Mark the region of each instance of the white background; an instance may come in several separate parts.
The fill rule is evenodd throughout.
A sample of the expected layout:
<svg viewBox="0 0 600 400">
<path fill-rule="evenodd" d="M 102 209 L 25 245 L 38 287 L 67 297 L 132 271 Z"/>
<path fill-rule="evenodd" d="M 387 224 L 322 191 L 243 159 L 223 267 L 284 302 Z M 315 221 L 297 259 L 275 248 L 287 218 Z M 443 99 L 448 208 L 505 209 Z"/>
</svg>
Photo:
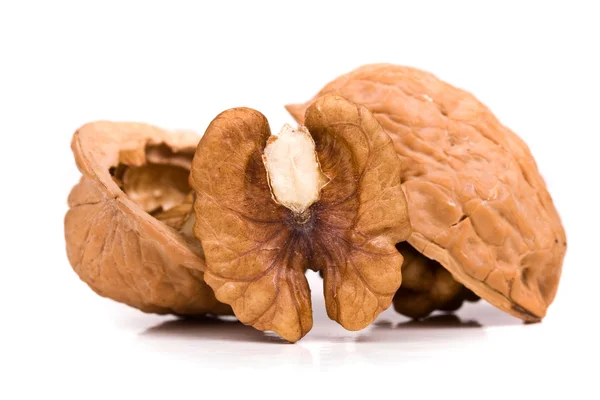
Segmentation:
<svg viewBox="0 0 600 400">
<path fill-rule="evenodd" d="M 598 192 L 600 116 L 600 26 L 594 2 L 439 2 L 367 2 L 207 2 L 71 2 L 0 2 L 0 142 L 2 226 L 0 292 L 3 310 L 0 329 L 0 399 L 91 398 L 110 399 L 234 397 L 286 398 L 332 396 L 336 398 L 455 398 L 537 398 L 549 394 L 598 399 L 598 281 L 600 277 Z M 100 119 L 149 122 L 167 128 L 186 128 L 202 133 L 213 117 L 229 107 L 248 106 L 262 111 L 276 128 L 291 120 L 282 105 L 307 100 L 330 80 L 367 62 L 389 62 L 418 67 L 473 93 L 529 144 L 564 222 L 569 243 L 559 293 L 543 324 L 527 325 L 483 303 L 464 308 L 458 313 L 461 323 L 444 326 L 404 324 L 407 320 L 389 309 L 367 330 L 351 333 L 328 320 L 323 310 L 317 278 L 311 277 L 314 298 L 315 328 L 300 342 L 291 346 L 238 323 L 181 324 L 168 317 L 150 316 L 98 296 L 77 278 L 66 258 L 62 226 L 68 192 L 79 177 L 69 146 L 72 133 L 83 123 Z"/>
</svg>

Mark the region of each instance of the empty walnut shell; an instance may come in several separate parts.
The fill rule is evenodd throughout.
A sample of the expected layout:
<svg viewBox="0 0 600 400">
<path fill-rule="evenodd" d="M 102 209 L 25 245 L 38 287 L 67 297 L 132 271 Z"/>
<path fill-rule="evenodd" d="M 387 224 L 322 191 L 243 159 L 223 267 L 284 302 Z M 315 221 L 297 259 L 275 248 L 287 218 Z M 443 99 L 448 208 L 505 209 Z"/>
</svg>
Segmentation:
<svg viewBox="0 0 600 400">
<path fill-rule="evenodd" d="M 525 320 L 535 321 L 543 318 L 557 291 L 566 249 L 566 237 L 558 214 L 534 159 L 527 146 L 518 136 L 498 121 L 489 109 L 470 94 L 441 81 L 431 74 L 413 68 L 384 64 L 363 66 L 330 82 L 314 98 L 303 104 L 286 106 L 299 123 L 303 122 L 305 110 L 320 96 L 330 94 L 340 95 L 369 109 L 391 137 L 397 152 L 403 161 L 402 180 L 408 203 L 413 232 L 408 242 L 423 255 L 440 263 L 460 282 L 479 296 L 505 311 Z"/>
<path fill-rule="evenodd" d="M 98 294 L 129 305 L 145 312 L 190 315 L 209 313 L 231 313 L 230 308 L 216 300 L 213 292 L 203 281 L 204 262 L 200 245 L 191 235 L 190 219 L 193 197 L 188 181 L 191 162 L 199 137 L 189 132 L 169 132 L 146 124 L 97 122 L 82 126 L 73 136 L 72 147 L 77 165 L 83 176 L 70 193 L 68 201 L 70 209 L 65 216 L 65 236 L 68 259 L 76 273 Z"/>
</svg>

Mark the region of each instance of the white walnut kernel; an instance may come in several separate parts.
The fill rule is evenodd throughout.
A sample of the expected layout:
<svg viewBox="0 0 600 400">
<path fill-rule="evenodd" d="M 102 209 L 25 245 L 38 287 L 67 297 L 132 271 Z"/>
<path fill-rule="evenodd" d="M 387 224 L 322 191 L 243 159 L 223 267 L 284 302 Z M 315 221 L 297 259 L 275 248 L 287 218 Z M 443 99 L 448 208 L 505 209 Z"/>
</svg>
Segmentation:
<svg viewBox="0 0 600 400">
<path fill-rule="evenodd" d="M 301 126 L 296 130 L 286 123 L 279 133 L 271 135 L 268 140 L 263 155 L 263 161 L 267 172 L 268 180 L 273 198 L 276 202 L 286 207 L 296 213 L 302 213 L 320 198 L 321 189 L 330 181 L 321 170 L 313 139 L 306 127 Z"/>
</svg>

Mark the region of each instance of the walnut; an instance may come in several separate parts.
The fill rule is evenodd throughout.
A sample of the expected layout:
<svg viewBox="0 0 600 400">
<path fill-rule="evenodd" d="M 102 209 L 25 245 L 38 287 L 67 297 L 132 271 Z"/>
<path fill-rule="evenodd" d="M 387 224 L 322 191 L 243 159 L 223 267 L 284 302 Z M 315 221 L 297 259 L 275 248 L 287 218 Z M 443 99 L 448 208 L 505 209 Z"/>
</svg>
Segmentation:
<svg viewBox="0 0 600 400">
<path fill-rule="evenodd" d="M 272 330 L 292 343 L 301 338 L 313 327 L 310 292 L 305 276 L 307 268 L 321 272 L 324 278 L 324 293 L 328 316 L 350 330 L 362 329 L 372 322 L 380 312 L 388 308 L 401 282 L 402 257 L 394 245 L 410 236 L 410 225 L 400 179 L 400 162 L 390 139 L 369 111 L 336 96 L 325 96 L 307 109 L 302 127 L 285 126 L 279 134 L 271 134 L 267 119 L 256 110 L 245 108 L 228 109 L 213 120 L 199 143 L 192 165 L 190 181 L 196 194 L 194 234 L 200 239 L 206 256 L 205 280 L 214 289 L 217 299 L 231 305 L 239 320 L 260 330 Z"/>
<path fill-rule="evenodd" d="M 208 313 L 231 314 L 230 308 L 216 300 L 213 292 L 203 280 L 204 261 L 200 244 L 191 236 L 193 195 L 188 180 L 192 157 L 199 137 L 187 132 L 168 132 L 149 125 L 128 123 L 95 122 L 82 127 L 73 135 L 72 148 L 76 163 L 83 176 L 72 190 L 68 200 L 70 209 L 65 216 L 65 235 L 68 259 L 76 273 L 98 294 L 129 305 L 146 312 L 191 315 Z"/>
<path fill-rule="evenodd" d="M 424 318 L 436 310 L 454 311 L 460 308 L 465 300 L 473 302 L 479 300 L 479 297 L 454 279 L 451 274 L 436 261 L 425 257 L 404 241 L 396 246 L 404 257 L 402 268 L 402 285 L 394 297 L 394 308 L 400 313 L 415 319 Z"/>
<path fill-rule="evenodd" d="M 299 123 L 303 123 L 305 110 L 321 96 L 335 94 L 368 108 L 390 136 L 401 159 L 403 188 L 406 193 L 413 232 L 408 242 L 423 255 L 438 262 L 451 273 L 452 277 L 479 296 L 505 311 L 525 320 L 534 321 L 543 318 L 557 291 L 567 244 L 564 230 L 550 195 L 529 148 L 517 135 L 498 121 L 489 109 L 470 94 L 441 81 L 431 74 L 413 68 L 384 64 L 363 66 L 330 82 L 314 98 L 303 104 L 288 105 L 287 109 Z M 396 309 L 405 310 L 399 304 L 408 298 L 403 290 L 396 298 Z"/>
</svg>

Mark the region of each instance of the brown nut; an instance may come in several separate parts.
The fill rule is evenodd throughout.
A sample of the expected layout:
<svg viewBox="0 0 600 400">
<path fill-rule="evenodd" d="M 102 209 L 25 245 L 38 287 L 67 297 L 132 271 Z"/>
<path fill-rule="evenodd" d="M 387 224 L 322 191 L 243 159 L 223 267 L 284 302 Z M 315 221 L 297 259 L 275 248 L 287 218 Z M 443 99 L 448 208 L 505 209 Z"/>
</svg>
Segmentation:
<svg viewBox="0 0 600 400">
<path fill-rule="evenodd" d="M 146 124 L 98 122 L 82 126 L 73 136 L 72 147 L 77 165 L 83 176 L 71 192 L 68 201 L 70 209 L 65 216 L 65 235 L 68 259 L 76 273 L 98 294 L 129 305 L 145 312 L 190 315 L 209 313 L 231 313 L 230 308 L 216 300 L 213 292 L 203 281 L 204 262 L 200 245 L 191 235 L 192 193 L 188 181 L 191 162 L 199 137 L 190 133 L 169 132 Z"/>
<path fill-rule="evenodd" d="M 441 81 L 431 74 L 413 68 L 384 64 L 375 64 L 361 67 L 330 82 L 312 99 L 304 104 L 288 105 L 287 109 L 300 124 L 304 119 L 304 112 L 320 95 L 337 94 L 369 109 L 391 137 L 403 162 L 402 180 L 408 203 L 413 232 L 408 242 L 427 257 L 437 261 L 450 271 L 454 278 L 481 297 L 505 311 L 525 320 L 538 320 L 543 318 L 557 291 L 566 249 L 566 236 L 559 217 L 529 148 L 518 136 L 498 121 L 491 111 L 470 94 Z"/>
<path fill-rule="evenodd" d="M 440 310 L 449 312 L 459 309 L 465 301 L 475 301 L 479 298 L 453 278 L 452 275 L 435 260 L 428 259 L 407 243 L 403 242 L 396 246 L 404 258 L 402 269 L 403 280 L 402 285 L 394 297 L 394 308 L 400 313 L 415 319 L 424 318 L 436 310 Z"/>
<path fill-rule="evenodd" d="M 337 96 L 325 96 L 306 110 L 305 125 L 296 129 L 286 126 L 279 135 L 271 135 L 267 119 L 260 112 L 246 108 L 231 109 L 222 113 L 213 120 L 201 140 L 194 158 L 190 182 L 197 195 L 194 207 L 196 215 L 194 234 L 201 240 L 206 256 L 205 280 L 214 289 L 218 300 L 231 305 L 239 320 L 260 330 L 271 330 L 292 343 L 303 337 L 312 327 L 310 290 L 304 274 L 308 268 L 323 273 L 325 301 L 328 315 L 347 329 L 358 330 L 370 324 L 380 312 L 388 308 L 401 282 L 402 255 L 393 246 L 410 235 L 406 204 L 400 181 L 400 164 L 390 139 L 366 108 L 357 106 Z"/>
</svg>

